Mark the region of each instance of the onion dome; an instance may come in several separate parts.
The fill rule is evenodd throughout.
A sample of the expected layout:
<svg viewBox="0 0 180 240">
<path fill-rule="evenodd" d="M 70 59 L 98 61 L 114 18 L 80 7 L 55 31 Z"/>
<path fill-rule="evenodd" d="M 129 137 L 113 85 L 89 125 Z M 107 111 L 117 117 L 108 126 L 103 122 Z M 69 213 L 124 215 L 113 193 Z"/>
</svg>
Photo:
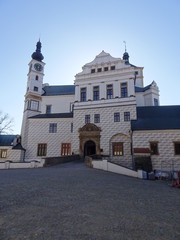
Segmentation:
<svg viewBox="0 0 180 240">
<path fill-rule="evenodd" d="M 36 45 L 36 51 L 32 54 L 31 58 L 32 56 L 32 59 L 36 60 L 41 62 L 44 58 L 41 52 L 41 46 L 42 48 L 41 44 L 40 40 L 39 40 Z"/>
</svg>

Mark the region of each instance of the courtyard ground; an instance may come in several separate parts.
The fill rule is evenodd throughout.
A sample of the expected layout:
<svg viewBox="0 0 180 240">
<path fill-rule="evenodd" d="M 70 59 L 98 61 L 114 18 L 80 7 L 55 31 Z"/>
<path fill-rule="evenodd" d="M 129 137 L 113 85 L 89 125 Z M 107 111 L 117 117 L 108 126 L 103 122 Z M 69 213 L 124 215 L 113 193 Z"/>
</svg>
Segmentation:
<svg viewBox="0 0 180 240">
<path fill-rule="evenodd" d="M 81 162 L 63 164 L 52 167 L 37 169 L 3 170 L 0 171 L 0 240 L 20 240 L 24 239 L 39 240 L 54 240 L 59 239 L 66 240 L 77 240 L 81 239 L 86 240 L 106 239 L 119 240 L 134 239 L 142 240 L 150 239 L 167 240 L 180 239 L 180 189 L 175 189 L 169 186 L 166 182 L 141 180 L 98 170 L 88 168 Z"/>
</svg>

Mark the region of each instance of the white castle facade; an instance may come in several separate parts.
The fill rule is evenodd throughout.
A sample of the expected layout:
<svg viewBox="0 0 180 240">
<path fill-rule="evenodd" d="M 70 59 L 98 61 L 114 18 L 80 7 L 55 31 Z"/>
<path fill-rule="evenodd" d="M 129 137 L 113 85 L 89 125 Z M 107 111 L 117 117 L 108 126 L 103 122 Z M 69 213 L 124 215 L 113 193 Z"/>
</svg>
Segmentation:
<svg viewBox="0 0 180 240">
<path fill-rule="evenodd" d="M 124 53 L 123 58 L 115 58 L 103 51 L 91 62 L 86 64 L 82 68 L 82 72 L 75 75 L 74 85 L 51 86 L 43 83 L 44 71 L 45 65 L 41 51 L 41 44 L 39 40 L 36 50 L 32 55 L 32 59 L 29 64 L 29 68 L 25 98 L 21 137 L 23 150 L 25 149 L 25 155 L 21 154 L 19 161 L 27 161 L 40 160 L 41 158 L 74 155 L 78 154 L 83 157 L 87 155 L 100 155 L 109 160 L 120 164 L 126 167 L 133 168 L 136 159 L 149 157 L 151 160 L 153 169 L 171 170 L 171 168 L 180 169 L 180 106 L 159 106 L 159 90 L 157 84 L 153 81 L 149 86 L 144 86 L 143 67 L 138 67 L 130 64 L 128 52 Z"/>
</svg>

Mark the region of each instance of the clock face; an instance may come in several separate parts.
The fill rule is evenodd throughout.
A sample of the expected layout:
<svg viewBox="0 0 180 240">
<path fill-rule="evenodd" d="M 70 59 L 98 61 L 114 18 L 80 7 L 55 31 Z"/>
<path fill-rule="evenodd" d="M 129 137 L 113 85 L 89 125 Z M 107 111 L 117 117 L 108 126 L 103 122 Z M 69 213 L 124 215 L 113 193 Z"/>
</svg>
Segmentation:
<svg viewBox="0 0 180 240">
<path fill-rule="evenodd" d="M 35 65 L 34 63 L 34 67 L 36 71 L 42 71 L 43 68 L 41 64 L 36 63 Z"/>
</svg>

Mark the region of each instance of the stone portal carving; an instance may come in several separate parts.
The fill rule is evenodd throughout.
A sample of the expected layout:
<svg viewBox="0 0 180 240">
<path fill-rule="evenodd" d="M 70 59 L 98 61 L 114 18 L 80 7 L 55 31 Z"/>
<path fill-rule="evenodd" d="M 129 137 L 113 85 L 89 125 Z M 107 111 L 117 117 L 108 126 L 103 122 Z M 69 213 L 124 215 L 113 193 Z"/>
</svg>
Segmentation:
<svg viewBox="0 0 180 240">
<path fill-rule="evenodd" d="M 79 153 L 83 158 L 84 156 L 84 147 L 86 142 L 89 141 L 93 141 L 95 143 L 96 147 L 96 154 L 99 155 L 100 155 L 101 151 L 100 150 L 100 135 L 101 129 L 94 124 L 90 123 L 87 124 L 83 126 L 83 127 L 79 129 L 79 140 L 80 144 L 79 149 Z"/>
</svg>

